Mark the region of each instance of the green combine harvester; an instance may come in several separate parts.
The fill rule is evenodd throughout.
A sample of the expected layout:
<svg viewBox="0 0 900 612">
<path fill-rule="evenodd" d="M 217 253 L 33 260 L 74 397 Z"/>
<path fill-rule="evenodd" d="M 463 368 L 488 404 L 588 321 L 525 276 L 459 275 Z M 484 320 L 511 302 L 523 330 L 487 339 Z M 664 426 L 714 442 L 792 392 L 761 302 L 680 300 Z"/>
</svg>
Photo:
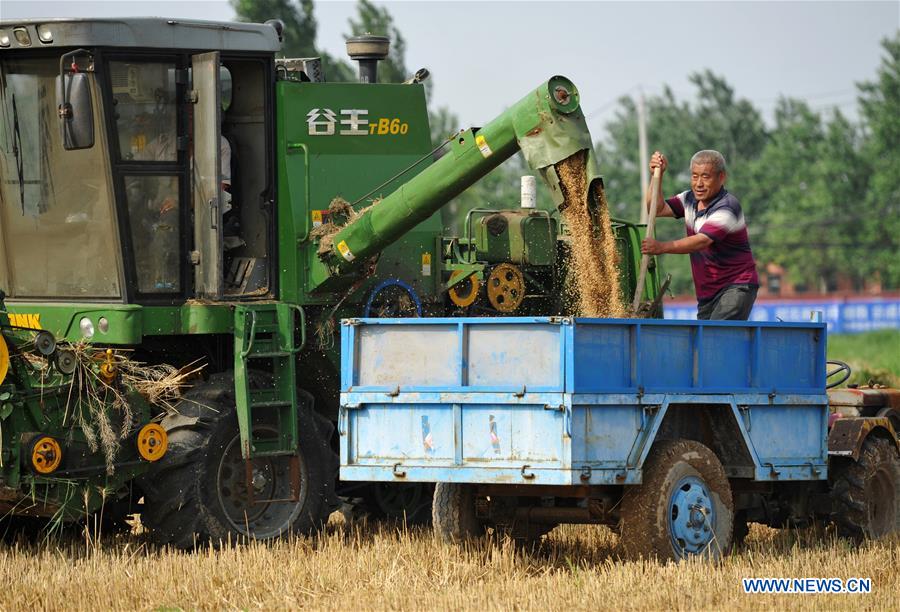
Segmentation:
<svg viewBox="0 0 900 612">
<path fill-rule="evenodd" d="M 596 213 L 597 166 L 576 87 L 565 77 L 553 76 L 483 127 L 461 131 L 436 148 L 431 145 L 422 70 L 405 83 L 377 83 L 377 63 L 388 54 L 389 40 L 369 35 L 347 41 L 348 52 L 360 65 L 360 83 L 327 83 L 318 58 L 278 58 L 283 25 L 144 19 L 0 21 L 0 282 L 9 316 L 0 320 L 9 350 L 9 373 L 0 385 L 0 513 L 76 519 L 99 509 L 114 522 L 137 512 L 156 541 L 181 547 L 242 537 L 262 539 L 316 530 L 343 499 L 352 499 L 371 513 L 415 518 L 430 513 L 430 490 L 424 486 L 338 484 L 335 425 L 339 408 L 340 344 L 334 322 L 360 316 L 562 315 L 569 236 L 558 210 L 564 199 L 554 165 L 585 149 L 589 209 Z M 541 210 L 530 199 L 467 211 L 461 233 L 445 233 L 438 210 L 518 151 L 546 186 L 554 205 Z M 634 294 L 640 260 L 638 227 L 614 220 L 623 295 Z M 658 275 L 653 270 L 645 284 L 646 312 L 659 314 Z M 112 424 L 116 444 L 92 442 L 98 424 Z"/>
</svg>

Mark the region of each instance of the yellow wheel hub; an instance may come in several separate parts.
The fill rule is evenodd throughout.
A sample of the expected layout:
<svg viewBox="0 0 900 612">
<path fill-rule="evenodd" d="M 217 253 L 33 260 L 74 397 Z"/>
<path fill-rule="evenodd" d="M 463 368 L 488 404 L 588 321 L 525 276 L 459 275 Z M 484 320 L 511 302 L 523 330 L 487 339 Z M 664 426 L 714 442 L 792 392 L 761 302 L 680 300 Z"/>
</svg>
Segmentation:
<svg viewBox="0 0 900 612">
<path fill-rule="evenodd" d="M 519 268 L 509 263 L 502 263 L 493 268 L 487 280 L 487 292 L 490 303 L 496 310 L 506 313 L 516 310 L 521 304 L 525 296 L 525 289 L 524 276 Z"/>
<path fill-rule="evenodd" d="M 168 440 L 166 431 L 158 424 L 154 423 L 149 423 L 142 428 L 138 433 L 137 442 L 138 451 L 141 457 L 146 460 L 152 462 L 159 460 L 166 453 Z"/>
<path fill-rule="evenodd" d="M 8 371 L 9 361 L 9 354 L 7 345 L 2 335 L 0 335 L 0 385 L 4 381 Z"/>
<path fill-rule="evenodd" d="M 47 436 L 40 436 L 31 444 L 31 466 L 34 471 L 40 474 L 49 474 L 55 471 L 61 463 L 62 457 L 62 453 L 60 445 L 54 438 Z"/>
<path fill-rule="evenodd" d="M 467 307 L 473 304 L 477 298 L 480 287 L 480 282 L 476 274 L 473 273 L 466 279 L 449 289 L 448 293 L 452 302 L 457 306 L 463 308 Z M 455 270 L 449 278 L 452 282 L 465 273 L 459 270 Z"/>
</svg>

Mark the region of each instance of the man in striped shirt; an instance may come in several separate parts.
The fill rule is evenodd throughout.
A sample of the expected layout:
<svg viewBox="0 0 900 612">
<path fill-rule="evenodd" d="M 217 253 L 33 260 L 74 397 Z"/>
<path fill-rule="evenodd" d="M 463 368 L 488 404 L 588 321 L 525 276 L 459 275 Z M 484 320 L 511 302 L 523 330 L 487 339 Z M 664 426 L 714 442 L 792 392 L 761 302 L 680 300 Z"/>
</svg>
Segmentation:
<svg viewBox="0 0 900 612">
<path fill-rule="evenodd" d="M 726 177 L 725 159 L 718 151 L 704 150 L 696 153 L 691 160 L 691 189 L 664 200 L 661 185 L 659 199 L 655 204 L 658 217 L 685 218 L 686 238 L 665 242 L 649 238 L 642 241 L 642 253 L 654 255 L 667 253 L 678 254 L 690 254 L 692 273 L 698 301 L 698 319 L 722 319 L 747 320 L 756 297 L 759 281 L 743 214 L 738 200 L 724 188 Z M 651 172 L 658 167 L 665 173 L 668 160 L 659 152 L 655 152 L 650 163 Z"/>
</svg>

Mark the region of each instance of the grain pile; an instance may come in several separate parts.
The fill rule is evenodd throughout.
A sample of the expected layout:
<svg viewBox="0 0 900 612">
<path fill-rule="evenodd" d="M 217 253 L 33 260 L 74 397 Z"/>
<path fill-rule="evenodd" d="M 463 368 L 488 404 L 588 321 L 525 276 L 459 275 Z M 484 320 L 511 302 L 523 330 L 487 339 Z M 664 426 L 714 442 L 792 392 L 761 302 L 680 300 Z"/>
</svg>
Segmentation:
<svg viewBox="0 0 900 612">
<path fill-rule="evenodd" d="M 569 314 L 586 317 L 624 317 L 625 312 L 620 289 L 617 262 L 618 256 L 606 200 L 602 188 L 598 184 L 594 194 L 597 200 L 597 219 L 595 224 L 590 212 L 588 200 L 590 196 L 586 188 L 586 151 L 580 151 L 555 165 L 565 201 L 565 207 L 562 213 L 571 236 L 567 298 Z"/>
</svg>

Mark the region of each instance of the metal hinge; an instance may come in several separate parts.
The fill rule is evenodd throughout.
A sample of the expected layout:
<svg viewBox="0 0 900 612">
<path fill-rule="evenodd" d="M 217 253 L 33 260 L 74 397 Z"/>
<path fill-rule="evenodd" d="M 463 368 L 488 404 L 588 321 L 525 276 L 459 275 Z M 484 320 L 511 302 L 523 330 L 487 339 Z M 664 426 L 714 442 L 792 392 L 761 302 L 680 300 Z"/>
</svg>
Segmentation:
<svg viewBox="0 0 900 612">
<path fill-rule="evenodd" d="M 201 257 L 200 255 L 200 251 L 196 250 L 192 250 L 189 254 L 189 258 L 190 264 L 195 266 L 199 265 Z"/>
<path fill-rule="evenodd" d="M 749 433 L 751 430 L 752 424 L 750 407 L 747 405 L 742 405 L 737 407 L 742 417 L 746 431 Z"/>
<path fill-rule="evenodd" d="M 191 90 L 186 93 L 186 102 L 193 104 L 198 103 L 199 99 L 199 92 L 196 90 Z"/>
<path fill-rule="evenodd" d="M 583 481 L 590 481 L 592 474 L 592 468 L 588 465 L 583 466 L 581 471 L 580 478 Z"/>
</svg>

